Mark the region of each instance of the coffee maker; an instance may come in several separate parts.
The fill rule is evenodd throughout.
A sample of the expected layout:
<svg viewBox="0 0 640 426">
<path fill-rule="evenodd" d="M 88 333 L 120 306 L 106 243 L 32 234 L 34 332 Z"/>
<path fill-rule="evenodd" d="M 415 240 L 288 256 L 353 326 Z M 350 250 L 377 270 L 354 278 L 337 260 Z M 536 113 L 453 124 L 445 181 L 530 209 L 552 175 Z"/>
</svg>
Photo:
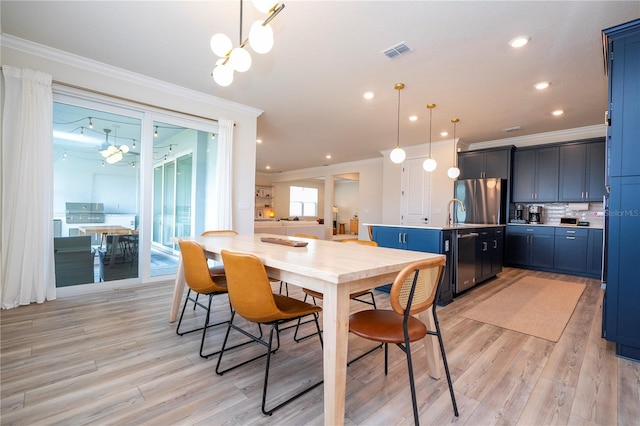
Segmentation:
<svg viewBox="0 0 640 426">
<path fill-rule="evenodd" d="M 529 223 L 534 224 L 541 224 L 542 212 L 542 206 L 530 205 L 528 207 L 528 215 L 529 213 L 528 219 Z"/>
<path fill-rule="evenodd" d="M 523 221 L 524 217 L 523 218 L 524 206 L 521 204 L 516 204 L 515 216 L 515 220 L 518 221 Z"/>
</svg>

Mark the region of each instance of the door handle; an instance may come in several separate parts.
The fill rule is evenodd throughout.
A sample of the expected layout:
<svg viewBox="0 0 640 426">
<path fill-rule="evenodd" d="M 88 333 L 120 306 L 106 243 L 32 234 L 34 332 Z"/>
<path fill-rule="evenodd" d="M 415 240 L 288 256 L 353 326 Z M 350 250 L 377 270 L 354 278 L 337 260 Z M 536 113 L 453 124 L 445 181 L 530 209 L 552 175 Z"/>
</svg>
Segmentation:
<svg viewBox="0 0 640 426">
<path fill-rule="evenodd" d="M 398 236 L 398 243 L 401 244 L 402 244 L 402 233 L 399 233 Z"/>
<path fill-rule="evenodd" d="M 488 247 L 488 246 L 487 242 L 483 242 L 482 245 L 483 243 L 483 251 L 487 251 Z"/>
<path fill-rule="evenodd" d="M 403 243 L 407 244 L 406 243 L 407 239 L 406 238 L 407 234 L 405 233 L 403 233 Z"/>
<path fill-rule="evenodd" d="M 494 240 L 494 244 L 493 248 L 496 249 L 497 249 L 497 244 L 498 246 L 497 241 L 498 240 Z"/>
</svg>

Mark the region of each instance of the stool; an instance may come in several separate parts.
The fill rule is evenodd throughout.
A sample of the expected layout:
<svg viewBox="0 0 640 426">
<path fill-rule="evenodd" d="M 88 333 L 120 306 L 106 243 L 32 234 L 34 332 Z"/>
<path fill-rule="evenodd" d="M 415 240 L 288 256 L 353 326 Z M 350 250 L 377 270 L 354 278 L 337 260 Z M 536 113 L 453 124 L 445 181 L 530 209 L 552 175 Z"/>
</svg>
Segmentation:
<svg viewBox="0 0 640 426">
<path fill-rule="evenodd" d="M 346 233 L 345 229 L 346 223 L 340 223 L 339 226 L 339 234 L 344 234 Z"/>
</svg>

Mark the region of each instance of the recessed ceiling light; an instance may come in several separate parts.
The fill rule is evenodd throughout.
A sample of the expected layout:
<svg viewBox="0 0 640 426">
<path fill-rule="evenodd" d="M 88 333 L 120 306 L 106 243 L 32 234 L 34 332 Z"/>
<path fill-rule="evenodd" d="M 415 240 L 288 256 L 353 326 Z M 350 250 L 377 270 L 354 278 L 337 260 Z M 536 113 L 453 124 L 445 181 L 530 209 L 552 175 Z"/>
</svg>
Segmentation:
<svg viewBox="0 0 640 426">
<path fill-rule="evenodd" d="M 552 115 L 556 116 L 560 116 L 563 115 L 564 111 L 562 110 L 554 110 L 556 111 L 552 111 Z"/>
<path fill-rule="evenodd" d="M 374 98 L 374 93 L 372 92 L 365 92 L 363 96 L 365 99 L 369 100 Z"/>
<path fill-rule="evenodd" d="M 265 168 L 268 170 L 271 169 L 271 168 L 268 164 Z"/>
<path fill-rule="evenodd" d="M 413 115 L 409 117 L 409 120 L 412 121 L 417 121 L 418 117 L 414 115 Z"/>
<path fill-rule="evenodd" d="M 331 159 L 332 157 L 330 154 L 326 155 L 325 159 L 326 158 L 327 159 Z"/>
<path fill-rule="evenodd" d="M 528 36 L 519 36 L 509 41 L 509 45 L 514 48 L 518 48 L 522 47 L 528 43 L 530 39 Z"/>
<path fill-rule="evenodd" d="M 538 90 L 543 90 L 549 87 L 550 83 L 551 82 L 540 82 L 534 85 L 534 87 Z"/>
<path fill-rule="evenodd" d="M 256 143 L 259 144 L 263 143 L 262 142 L 262 140 L 260 139 L 256 139 Z"/>
<path fill-rule="evenodd" d="M 439 134 L 443 137 L 444 137 L 448 136 L 448 132 L 446 131 L 444 131 Z"/>
</svg>

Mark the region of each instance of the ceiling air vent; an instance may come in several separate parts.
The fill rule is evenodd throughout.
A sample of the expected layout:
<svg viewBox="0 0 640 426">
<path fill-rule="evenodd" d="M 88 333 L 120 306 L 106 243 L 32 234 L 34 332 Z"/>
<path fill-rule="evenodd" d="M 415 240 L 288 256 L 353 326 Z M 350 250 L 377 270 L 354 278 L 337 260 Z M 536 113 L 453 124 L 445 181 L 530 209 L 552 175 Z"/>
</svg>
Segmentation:
<svg viewBox="0 0 640 426">
<path fill-rule="evenodd" d="M 508 132 L 512 132 L 519 131 L 521 128 L 521 126 L 514 126 L 512 127 L 504 128 L 503 131 Z"/>
<path fill-rule="evenodd" d="M 390 59 L 394 59 L 398 57 L 406 54 L 413 51 L 404 41 L 398 44 L 383 50 L 382 53 Z"/>
</svg>

